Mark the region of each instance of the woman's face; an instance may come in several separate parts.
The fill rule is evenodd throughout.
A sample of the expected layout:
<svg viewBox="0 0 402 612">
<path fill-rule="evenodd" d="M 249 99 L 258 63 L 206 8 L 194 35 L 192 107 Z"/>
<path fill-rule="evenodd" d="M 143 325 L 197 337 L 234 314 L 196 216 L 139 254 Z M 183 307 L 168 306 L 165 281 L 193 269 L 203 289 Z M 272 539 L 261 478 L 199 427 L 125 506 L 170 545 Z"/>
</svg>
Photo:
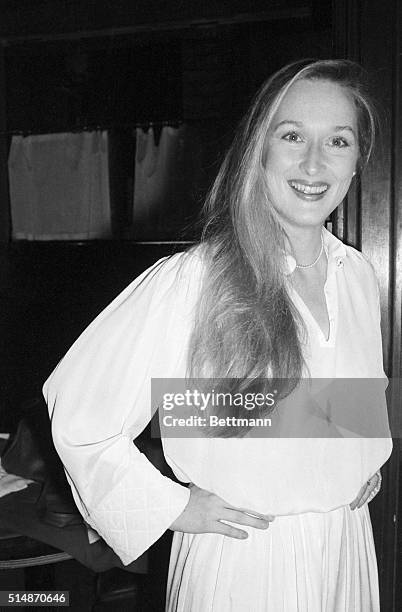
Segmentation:
<svg viewBox="0 0 402 612">
<path fill-rule="evenodd" d="M 347 92 L 340 86 L 330 81 L 316 80 L 301 80 L 294 83 L 288 90 L 273 117 L 265 144 L 265 165 L 272 204 L 285 228 L 290 226 L 295 227 L 319 226 L 339 204 L 347 193 L 357 162 L 359 154 L 356 111 L 352 101 Z"/>
</svg>

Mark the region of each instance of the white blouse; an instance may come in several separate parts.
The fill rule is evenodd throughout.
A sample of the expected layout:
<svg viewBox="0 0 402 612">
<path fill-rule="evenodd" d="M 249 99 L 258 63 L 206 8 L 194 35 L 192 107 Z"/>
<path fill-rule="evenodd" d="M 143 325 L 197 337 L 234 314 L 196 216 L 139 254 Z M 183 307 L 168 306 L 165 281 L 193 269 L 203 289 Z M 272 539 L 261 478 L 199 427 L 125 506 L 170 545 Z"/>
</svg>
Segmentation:
<svg viewBox="0 0 402 612">
<path fill-rule="evenodd" d="M 76 503 L 86 520 L 127 564 L 143 553 L 169 527 L 185 508 L 189 497 L 189 489 L 162 475 L 132 443 L 151 419 L 151 378 L 185 378 L 188 345 L 204 269 L 200 247 L 189 254 L 178 254 L 161 260 L 136 279 L 99 315 L 77 340 L 44 385 L 44 394 L 49 406 L 55 445 L 64 464 Z M 242 438 L 188 437 L 162 439 L 165 457 L 180 482 L 191 482 L 217 494 L 232 504 L 275 515 L 289 515 L 312 511 L 325 512 L 349 504 L 356 496 L 363 483 L 377 471 L 390 455 L 392 444 L 389 437 L 246 437 Z M 309 340 L 304 348 L 306 362 L 312 378 L 384 378 L 381 341 L 378 288 L 372 267 L 360 252 L 344 244 L 324 230 L 324 242 L 328 258 L 327 280 L 324 288 L 330 322 L 329 338 L 325 339 L 321 330 L 302 300 L 289 284 L 290 294 L 304 321 Z M 380 422 L 386 420 L 385 400 L 383 396 L 378 406 Z M 296 263 L 288 255 L 290 273 Z"/>
</svg>

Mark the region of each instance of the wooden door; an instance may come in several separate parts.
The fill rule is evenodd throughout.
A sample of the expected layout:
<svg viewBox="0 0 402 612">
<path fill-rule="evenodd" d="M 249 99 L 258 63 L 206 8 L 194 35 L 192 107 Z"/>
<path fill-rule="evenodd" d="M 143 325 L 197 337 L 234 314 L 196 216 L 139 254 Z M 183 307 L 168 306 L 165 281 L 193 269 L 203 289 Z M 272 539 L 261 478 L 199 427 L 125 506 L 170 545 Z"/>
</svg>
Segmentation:
<svg viewBox="0 0 402 612">
<path fill-rule="evenodd" d="M 398 508 L 401 500 L 400 487 L 400 426 L 401 398 L 399 381 L 401 376 L 401 305 L 402 283 L 402 115 L 400 90 L 402 82 L 400 48 L 402 4 L 397 0 L 387 0 L 383 3 L 376 0 L 335 0 L 333 4 L 333 27 L 336 56 L 359 61 L 369 73 L 379 110 L 381 126 L 377 138 L 375 154 L 361 179 L 354 187 L 344 205 L 339 209 L 335 225 L 337 233 L 346 242 L 362 250 L 374 265 L 380 283 L 384 358 L 387 376 L 393 379 L 393 393 L 388 404 L 394 439 L 394 451 L 383 472 L 384 479 L 382 494 L 371 505 L 371 511 L 380 572 L 381 609 L 387 612 L 402 609 L 402 560 L 401 555 L 402 541 L 398 529 Z"/>
</svg>

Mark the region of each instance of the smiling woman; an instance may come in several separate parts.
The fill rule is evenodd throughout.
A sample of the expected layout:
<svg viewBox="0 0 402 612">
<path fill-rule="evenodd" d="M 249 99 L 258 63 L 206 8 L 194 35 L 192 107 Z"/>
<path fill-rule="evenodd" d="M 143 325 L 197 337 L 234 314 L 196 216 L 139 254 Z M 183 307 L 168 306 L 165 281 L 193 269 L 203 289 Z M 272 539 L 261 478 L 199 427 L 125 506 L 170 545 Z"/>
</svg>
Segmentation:
<svg viewBox="0 0 402 612">
<path fill-rule="evenodd" d="M 298 228 L 300 224 L 314 226 L 320 229 L 324 221 L 343 199 L 346 194 L 355 171 L 359 155 L 359 148 L 357 134 L 357 121 L 354 103 L 346 89 L 331 81 L 299 80 L 290 87 L 278 107 L 272 119 L 265 146 L 265 160 L 270 200 L 286 232 L 291 234 L 294 227 Z"/>
<path fill-rule="evenodd" d="M 363 255 L 322 228 L 325 218 L 342 200 L 356 171 L 362 171 L 373 145 L 374 112 L 362 85 L 360 67 L 348 61 L 303 61 L 282 69 L 264 84 L 238 130 L 205 204 L 206 223 L 201 244 L 161 261 L 135 280 L 82 334 L 43 387 L 52 418 L 55 446 L 63 460 L 76 502 L 87 522 L 98 531 L 126 564 L 134 560 L 168 528 L 174 531 L 168 586 L 167 612 L 379 612 L 377 567 L 368 503 L 381 487 L 379 471 L 391 452 L 386 411 L 378 291 L 373 269 Z M 244 403 L 217 411 L 210 403 L 182 437 L 169 436 L 170 421 L 163 435 L 164 454 L 179 483 L 161 475 L 132 442 L 146 426 L 159 401 L 150 397 L 151 379 L 181 379 L 185 385 L 211 376 L 215 393 L 266 397 L 275 382 L 275 405 L 256 405 L 251 414 Z M 374 401 L 375 423 L 385 423 L 383 437 L 365 437 L 333 419 L 330 404 L 303 392 L 303 388 L 327 385 L 329 379 L 340 379 L 339 386 L 361 379 L 379 380 L 380 390 Z M 260 419 L 272 420 L 272 434 L 258 434 Z M 358 422 L 360 396 L 346 411 Z"/>
</svg>

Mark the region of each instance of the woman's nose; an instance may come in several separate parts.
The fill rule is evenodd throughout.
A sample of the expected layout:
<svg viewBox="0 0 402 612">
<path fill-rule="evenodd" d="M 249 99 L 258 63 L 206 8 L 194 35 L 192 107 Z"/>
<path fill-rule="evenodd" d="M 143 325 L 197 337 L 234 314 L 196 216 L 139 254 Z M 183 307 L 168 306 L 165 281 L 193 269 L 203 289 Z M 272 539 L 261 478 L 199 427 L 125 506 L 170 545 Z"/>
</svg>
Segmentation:
<svg viewBox="0 0 402 612">
<path fill-rule="evenodd" d="M 325 155 L 321 148 L 319 144 L 311 143 L 305 150 L 302 158 L 300 164 L 301 169 L 308 175 L 312 176 L 318 174 L 325 166 Z"/>
</svg>

